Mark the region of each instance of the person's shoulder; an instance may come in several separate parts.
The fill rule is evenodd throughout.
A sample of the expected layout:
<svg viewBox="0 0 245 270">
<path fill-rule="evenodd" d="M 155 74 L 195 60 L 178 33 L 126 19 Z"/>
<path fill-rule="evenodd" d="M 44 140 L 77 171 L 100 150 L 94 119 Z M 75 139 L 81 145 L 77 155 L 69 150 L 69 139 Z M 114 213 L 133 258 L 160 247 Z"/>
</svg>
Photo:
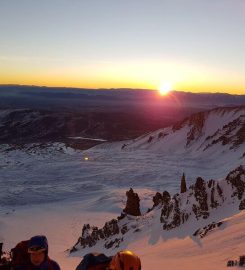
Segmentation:
<svg viewBox="0 0 245 270">
<path fill-rule="evenodd" d="M 13 270 L 21 270 L 30 269 L 31 268 L 29 263 L 23 263 L 23 264 L 13 267 L 10 268 Z"/>
<path fill-rule="evenodd" d="M 59 264 L 55 261 L 51 259 L 50 258 L 50 262 L 52 265 L 53 270 L 60 270 L 60 268 Z"/>
</svg>

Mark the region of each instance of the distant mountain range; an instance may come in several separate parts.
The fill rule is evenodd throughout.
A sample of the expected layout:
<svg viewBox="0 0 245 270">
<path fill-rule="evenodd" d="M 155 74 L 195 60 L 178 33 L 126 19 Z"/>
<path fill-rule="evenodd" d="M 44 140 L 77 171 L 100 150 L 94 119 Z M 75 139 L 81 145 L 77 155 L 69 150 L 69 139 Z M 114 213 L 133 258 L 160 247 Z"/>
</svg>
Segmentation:
<svg viewBox="0 0 245 270">
<path fill-rule="evenodd" d="M 150 111 L 154 108 L 160 108 L 164 106 L 187 107 L 192 107 L 204 109 L 208 109 L 220 106 L 228 106 L 245 105 L 245 95 L 234 95 L 219 93 L 195 93 L 172 91 L 167 97 L 161 97 L 157 91 L 141 89 L 85 89 L 53 87 L 21 86 L 17 85 L 0 85 L 0 108 L 21 108 L 67 110 L 78 111 L 109 110 L 109 109 L 120 111 L 124 109 Z"/>
<path fill-rule="evenodd" d="M 54 110 L 34 109 L 0 109 L 0 143 L 8 143 L 21 144 L 51 142 L 62 142 L 80 149 L 86 149 L 102 142 L 99 140 L 90 140 L 93 139 L 99 139 L 111 141 L 130 139 L 135 138 L 147 132 L 155 130 L 163 126 L 167 126 L 178 121 L 180 119 L 191 114 L 192 109 L 184 109 L 168 108 L 165 114 L 140 112 L 127 110 L 117 111 L 108 110 L 100 111 L 95 108 L 94 111 L 79 111 L 75 112 Z M 88 138 L 87 140 L 83 138 Z"/>
<path fill-rule="evenodd" d="M 0 143 L 12 143 L 19 144 L 60 141 L 77 148 L 84 149 L 88 148 L 101 142 L 95 141 L 75 140 L 70 138 L 83 138 L 102 139 L 110 141 L 130 139 L 135 138 L 145 133 L 149 132 L 174 124 L 196 112 L 204 111 L 219 106 L 239 106 L 245 104 L 245 95 L 238 95 L 201 93 L 197 94 L 174 91 L 166 97 L 161 97 L 157 91 L 129 89 L 88 89 L 60 88 L 29 86 L 8 85 L 0 85 Z"/>
</svg>

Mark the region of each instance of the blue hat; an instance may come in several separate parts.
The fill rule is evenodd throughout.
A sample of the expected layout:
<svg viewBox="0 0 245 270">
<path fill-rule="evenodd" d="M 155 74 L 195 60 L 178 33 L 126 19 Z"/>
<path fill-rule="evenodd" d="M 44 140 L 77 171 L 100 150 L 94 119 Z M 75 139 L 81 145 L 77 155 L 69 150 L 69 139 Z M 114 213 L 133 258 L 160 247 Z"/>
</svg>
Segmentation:
<svg viewBox="0 0 245 270">
<path fill-rule="evenodd" d="M 38 235 L 33 237 L 32 237 L 29 242 L 28 247 L 28 253 L 32 253 L 41 252 L 45 251 L 46 255 L 48 252 L 48 242 L 46 236 L 42 235 Z"/>
</svg>

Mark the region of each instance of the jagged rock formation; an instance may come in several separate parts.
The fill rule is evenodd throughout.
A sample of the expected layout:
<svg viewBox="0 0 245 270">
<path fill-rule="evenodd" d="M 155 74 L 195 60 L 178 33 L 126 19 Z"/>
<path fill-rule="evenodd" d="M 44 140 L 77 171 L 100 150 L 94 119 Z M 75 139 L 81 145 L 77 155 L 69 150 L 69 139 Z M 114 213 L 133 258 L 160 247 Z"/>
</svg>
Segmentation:
<svg viewBox="0 0 245 270">
<path fill-rule="evenodd" d="M 216 223 L 214 222 L 202 228 L 197 230 L 193 235 L 193 236 L 197 236 L 201 238 L 204 238 L 208 233 L 212 231 L 216 228 L 219 228 L 223 223 L 224 222 L 220 222 Z"/>
<path fill-rule="evenodd" d="M 127 205 L 121 216 L 106 223 L 103 228 L 92 227 L 88 224 L 84 225 L 81 237 L 71 251 L 81 248 L 96 246 L 99 243 L 106 248 L 116 248 L 120 247 L 120 243 L 127 238 L 128 233 L 140 233 L 143 228 L 149 228 L 151 220 L 155 222 L 154 216 L 158 212 L 159 220 L 159 224 L 161 224 L 163 231 L 168 231 L 179 227 L 186 222 L 196 222 L 208 220 L 212 211 L 220 211 L 233 203 L 235 212 L 245 209 L 245 166 L 240 166 L 229 173 L 225 179 L 218 181 L 213 180 L 205 181 L 200 177 L 197 178 L 195 184 L 191 185 L 189 189 L 184 194 L 176 194 L 172 196 L 165 190 L 162 194 L 158 192 L 153 196 L 153 206 L 145 215 L 139 216 L 139 197 L 131 188 L 127 193 L 128 200 Z M 209 232 L 221 226 L 223 222 L 218 222 L 209 223 L 201 229 L 196 230 L 193 235 L 202 238 Z M 135 206 L 134 211 L 131 211 L 131 203 Z"/>
<path fill-rule="evenodd" d="M 183 173 L 181 180 L 181 191 L 179 192 L 184 193 L 188 190 L 187 189 L 185 177 L 185 174 Z"/>
<path fill-rule="evenodd" d="M 71 251 L 76 251 L 76 246 L 78 245 L 82 247 L 82 248 L 95 246 L 94 245 L 98 242 L 97 241 L 101 239 L 105 239 L 105 240 L 112 236 L 119 234 L 120 230 L 119 226 L 118 225 L 118 220 L 114 219 L 110 221 L 105 223 L 104 227 L 100 229 L 98 227 L 94 226 L 90 226 L 90 224 L 84 224 L 81 237 L 78 240 L 76 244 Z M 116 243 L 120 244 L 119 243 L 123 240 L 119 238 L 117 238 L 113 241 L 105 241 L 105 248 L 109 248 Z M 122 234 L 126 232 L 125 228 L 121 229 Z"/>
<path fill-rule="evenodd" d="M 196 198 L 197 204 L 193 204 L 193 206 L 192 208 L 198 220 L 199 217 L 207 218 L 209 215 L 208 209 L 209 211 L 208 202 L 208 196 L 206 188 L 206 182 L 200 177 L 198 177 L 194 186 L 194 188 L 192 185 L 191 189 L 193 189 L 194 193 L 194 197 Z"/>
<path fill-rule="evenodd" d="M 187 135 L 187 139 L 186 146 L 187 146 L 194 140 L 202 135 L 203 127 L 205 122 L 206 116 L 207 115 L 203 112 L 199 112 L 201 113 L 194 114 L 194 115 L 190 117 L 189 121 L 189 125 L 191 128 Z"/>
<path fill-rule="evenodd" d="M 245 199 L 243 199 L 240 204 L 239 206 L 239 210 L 245 210 Z"/>
<path fill-rule="evenodd" d="M 163 204 L 163 203 L 167 203 L 171 198 L 170 194 L 166 191 L 165 190 L 162 194 L 159 192 L 156 193 L 153 197 L 153 206 L 147 210 L 149 211 L 148 212 L 152 211 L 155 207 L 160 206 L 164 205 Z"/>
<path fill-rule="evenodd" d="M 153 207 L 155 207 L 163 203 L 163 195 L 161 193 L 157 192 L 153 198 Z"/>
<path fill-rule="evenodd" d="M 126 192 L 127 200 L 125 209 L 122 211 L 126 214 L 134 216 L 139 216 L 141 215 L 140 208 L 140 200 L 138 194 L 134 192 L 132 188 L 130 188 L 130 190 Z"/>
<path fill-rule="evenodd" d="M 237 170 L 232 171 L 227 175 L 226 179 L 228 183 L 231 183 L 232 187 L 236 189 L 235 190 L 232 195 L 233 197 L 236 196 L 241 200 L 245 190 L 244 172 L 244 168 L 241 166 L 236 169 Z"/>
</svg>

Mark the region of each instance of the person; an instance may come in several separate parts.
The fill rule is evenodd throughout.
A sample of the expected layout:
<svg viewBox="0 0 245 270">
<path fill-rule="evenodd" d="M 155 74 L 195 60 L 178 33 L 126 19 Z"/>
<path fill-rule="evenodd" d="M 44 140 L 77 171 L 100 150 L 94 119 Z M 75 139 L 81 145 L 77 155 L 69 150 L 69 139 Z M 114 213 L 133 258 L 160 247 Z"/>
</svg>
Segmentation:
<svg viewBox="0 0 245 270">
<path fill-rule="evenodd" d="M 42 235 L 36 235 L 38 236 L 33 236 L 28 242 L 28 260 L 26 261 L 21 265 L 14 269 L 15 270 L 60 270 L 60 267 L 57 262 L 56 262 L 48 257 L 48 242 L 46 236 Z"/>
<path fill-rule="evenodd" d="M 108 270 L 141 270 L 141 261 L 139 257 L 135 254 L 132 252 L 128 250 L 119 252 L 114 256 L 113 256 L 108 268 Z"/>
<path fill-rule="evenodd" d="M 76 270 L 95 270 L 99 269 L 100 270 L 141 270 L 141 261 L 139 257 L 131 251 L 127 250 L 125 250 L 118 252 L 115 256 L 107 257 L 106 255 L 102 254 L 88 253 L 90 254 L 85 255 L 83 259 L 79 265 L 77 266 Z"/>
</svg>

